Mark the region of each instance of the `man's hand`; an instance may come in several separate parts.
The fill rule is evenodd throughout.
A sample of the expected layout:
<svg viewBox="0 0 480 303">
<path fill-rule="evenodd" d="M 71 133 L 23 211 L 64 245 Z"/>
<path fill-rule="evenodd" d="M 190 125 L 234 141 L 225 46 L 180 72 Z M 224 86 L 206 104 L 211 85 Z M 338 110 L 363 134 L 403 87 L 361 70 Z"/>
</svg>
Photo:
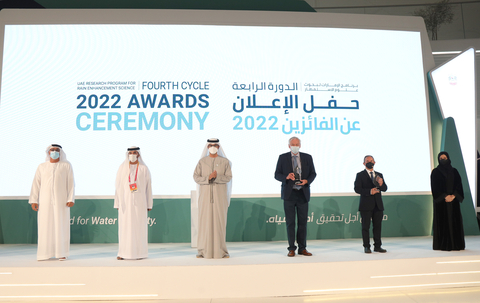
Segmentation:
<svg viewBox="0 0 480 303">
<path fill-rule="evenodd" d="M 377 183 L 378 181 L 379 186 L 382 186 L 383 184 L 383 178 L 382 178 L 378 176 L 376 178 Z"/>
<path fill-rule="evenodd" d="M 370 192 L 371 195 L 376 195 L 374 194 L 380 193 L 380 190 L 376 188 L 372 188 Z"/>
<path fill-rule="evenodd" d="M 286 178 L 288 180 L 293 180 L 291 181 L 295 180 L 295 176 L 293 172 L 289 174 Z"/>
<path fill-rule="evenodd" d="M 68 202 L 66 203 L 67 207 L 72 207 L 74 204 L 74 202 Z"/>
<path fill-rule="evenodd" d="M 216 170 L 212 172 L 209 177 L 209 180 L 215 179 L 217 177 L 217 173 Z"/>
<path fill-rule="evenodd" d="M 34 211 L 38 211 L 39 208 L 39 204 L 37 203 L 32 203 L 31 206 Z"/>
<path fill-rule="evenodd" d="M 297 184 L 303 186 L 307 184 L 308 182 L 308 180 L 304 180 L 306 179 L 300 181 L 303 183 L 299 184 Z"/>
<path fill-rule="evenodd" d="M 455 198 L 455 196 L 453 195 L 448 195 L 445 197 L 445 201 L 448 202 L 452 202 Z"/>
</svg>

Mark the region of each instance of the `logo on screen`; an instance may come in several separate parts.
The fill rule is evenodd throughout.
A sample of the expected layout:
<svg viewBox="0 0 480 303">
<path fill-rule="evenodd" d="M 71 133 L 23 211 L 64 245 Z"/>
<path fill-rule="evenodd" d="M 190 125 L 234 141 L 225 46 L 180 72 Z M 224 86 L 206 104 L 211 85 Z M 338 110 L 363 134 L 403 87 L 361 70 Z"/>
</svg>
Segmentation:
<svg viewBox="0 0 480 303">
<path fill-rule="evenodd" d="M 451 74 L 448 78 L 449 84 L 452 85 L 456 85 L 457 83 L 457 76 L 452 76 Z"/>
</svg>

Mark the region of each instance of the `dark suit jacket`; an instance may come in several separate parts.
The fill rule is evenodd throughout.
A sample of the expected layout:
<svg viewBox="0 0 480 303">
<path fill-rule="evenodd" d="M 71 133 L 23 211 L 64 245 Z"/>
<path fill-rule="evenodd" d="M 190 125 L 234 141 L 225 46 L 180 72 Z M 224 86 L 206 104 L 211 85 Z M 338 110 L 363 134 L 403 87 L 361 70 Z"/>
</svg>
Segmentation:
<svg viewBox="0 0 480 303">
<path fill-rule="evenodd" d="M 294 180 L 287 180 L 286 178 L 288 174 L 294 172 L 293 167 L 292 161 L 291 152 L 280 155 L 277 164 L 275 172 L 275 179 L 282 182 L 281 189 L 281 198 L 285 200 L 289 198 L 294 186 Z M 310 199 L 310 185 L 316 177 L 316 173 L 311 155 L 304 153 L 300 153 L 301 171 L 301 175 L 300 179 L 305 179 L 309 182 L 302 187 L 303 192 L 307 201 L 311 200 Z"/>
<path fill-rule="evenodd" d="M 375 187 L 367 170 L 364 170 L 356 174 L 356 179 L 354 185 L 354 189 L 356 193 L 361 195 L 360 196 L 359 211 L 370 211 L 374 209 L 376 204 L 379 210 L 384 210 L 384 206 L 383 203 L 381 193 L 378 193 L 374 195 L 370 195 L 370 190 Z M 383 185 L 379 188 L 381 192 L 382 191 L 387 191 L 387 186 L 384 179 L 382 174 L 376 171 L 375 172 L 375 176 L 379 176 L 384 180 Z"/>
</svg>

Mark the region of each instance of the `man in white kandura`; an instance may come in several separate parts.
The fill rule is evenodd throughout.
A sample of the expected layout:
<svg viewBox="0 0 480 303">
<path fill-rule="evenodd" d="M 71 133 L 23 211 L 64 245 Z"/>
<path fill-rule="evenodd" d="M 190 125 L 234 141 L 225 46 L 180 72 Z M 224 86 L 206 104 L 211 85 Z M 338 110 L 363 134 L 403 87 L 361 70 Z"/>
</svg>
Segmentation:
<svg viewBox="0 0 480 303">
<path fill-rule="evenodd" d="M 37 220 L 38 222 L 38 237 L 37 260 L 46 260 L 52 258 L 57 258 L 64 261 L 69 256 L 70 236 L 70 209 L 74 204 L 74 178 L 71 164 L 67 161 L 66 156 L 61 146 L 56 144 L 51 144 L 46 151 L 46 161 L 38 166 L 33 182 L 29 199 L 29 203 L 34 211 L 38 212 Z"/>
<path fill-rule="evenodd" d="M 151 210 L 153 206 L 152 190 L 151 183 L 151 175 L 141 156 L 139 147 L 132 147 L 127 149 L 126 159 L 119 168 L 116 178 L 116 188 L 114 204 L 114 208 L 118 209 L 118 230 L 119 248 L 117 260 L 130 259 L 142 259 L 148 257 L 148 227 L 147 222 L 148 216 L 147 211 Z"/>
<path fill-rule="evenodd" d="M 228 258 L 229 256 L 226 244 L 226 228 L 228 207 L 230 203 L 232 174 L 230 161 L 227 159 L 223 150 L 220 146 L 218 139 L 209 139 L 202 153 L 202 155 L 194 171 L 194 179 L 197 185 L 199 215 L 198 226 L 198 251 L 197 258 Z"/>
</svg>

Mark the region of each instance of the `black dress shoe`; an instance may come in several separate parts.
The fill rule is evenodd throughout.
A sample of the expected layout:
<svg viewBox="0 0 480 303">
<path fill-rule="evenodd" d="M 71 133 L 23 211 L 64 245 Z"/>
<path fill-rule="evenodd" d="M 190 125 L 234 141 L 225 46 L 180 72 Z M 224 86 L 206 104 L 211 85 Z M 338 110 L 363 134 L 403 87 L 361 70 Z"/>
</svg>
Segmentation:
<svg viewBox="0 0 480 303">
<path fill-rule="evenodd" d="M 367 247 L 365 247 L 364 250 L 365 253 L 372 253 L 371 249 Z"/>
<path fill-rule="evenodd" d="M 380 247 L 378 248 L 374 248 L 375 253 L 376 252 L 385 253 L 387 252 L 387 250 Z"/>
</svg>

